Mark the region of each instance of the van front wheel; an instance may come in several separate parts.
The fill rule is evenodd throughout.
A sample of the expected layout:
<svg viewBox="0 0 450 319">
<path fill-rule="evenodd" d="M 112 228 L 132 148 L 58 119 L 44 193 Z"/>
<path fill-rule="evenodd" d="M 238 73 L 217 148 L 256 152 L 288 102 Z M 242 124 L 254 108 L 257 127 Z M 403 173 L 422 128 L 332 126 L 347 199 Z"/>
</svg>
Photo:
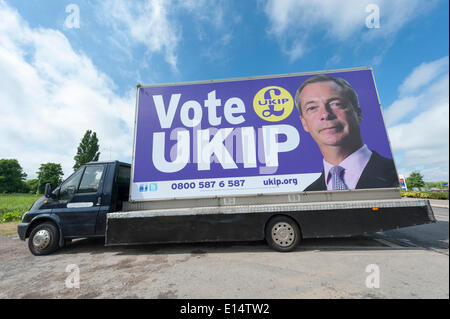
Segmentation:
<svg viewBox="0 0 450 319">
<path fill-rule="evenodd" d="M 282 252 L 286 252 L 294 250 L 301 240 L 301 235 L 300 230 L 296 222 L 292 219 L 288 217 L 283 216 L 279 216 L 274 218 L 270 220 L 266 226 L 265 237 L 267 242 L 270 247 L 278 251 Z"/>
<path fill-rule="evenodd" d="M 50 254 L 57 250 L 58 246 L 59 238 L 59 232 L 56 226 L 53 223 L 45 222 L 40 224 L 33 228 L 30 234 L 28 241 L 28 245 L 30 250 L 32 254 L 37 256 Z"/>
</svg>

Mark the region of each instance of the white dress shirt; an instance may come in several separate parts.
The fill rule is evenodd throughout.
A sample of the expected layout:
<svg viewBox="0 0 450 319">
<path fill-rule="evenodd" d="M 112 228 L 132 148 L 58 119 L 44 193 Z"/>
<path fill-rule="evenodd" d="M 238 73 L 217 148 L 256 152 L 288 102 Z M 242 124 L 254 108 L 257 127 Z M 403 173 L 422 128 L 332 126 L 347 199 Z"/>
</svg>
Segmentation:
<svg viewBox="0 0 450 319">
<path fill-rule="evenodd" d="M 364 169 L 369 161 L 372 153 L 365 144 L 362 147 L 350 155 L 339 164 L 338 165 L 344 168 L 343 177 L 344 182 L 348 189 L 355 189 Z M 323 160 L 324 165 L 325 181 L 328 190 L 332 190 L 331 175 L 329 172 L 332 167 L 337 165 L 333 165 Z"/>
</svg>

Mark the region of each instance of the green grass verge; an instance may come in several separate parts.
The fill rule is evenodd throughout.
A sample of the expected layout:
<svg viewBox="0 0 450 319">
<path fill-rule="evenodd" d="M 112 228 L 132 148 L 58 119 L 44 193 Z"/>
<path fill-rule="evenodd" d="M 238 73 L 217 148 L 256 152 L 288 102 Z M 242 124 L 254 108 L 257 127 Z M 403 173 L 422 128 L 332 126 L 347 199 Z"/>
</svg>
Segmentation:
<svg viewBox="0 0 450 319">
<path fill-rule="evenodd" d="M 20 221 L 23 215 L 39 197 L 43 195 L 21 194 L 2 194 L 0 197 L 0 223 L 15 221 Z"/>
</svg>

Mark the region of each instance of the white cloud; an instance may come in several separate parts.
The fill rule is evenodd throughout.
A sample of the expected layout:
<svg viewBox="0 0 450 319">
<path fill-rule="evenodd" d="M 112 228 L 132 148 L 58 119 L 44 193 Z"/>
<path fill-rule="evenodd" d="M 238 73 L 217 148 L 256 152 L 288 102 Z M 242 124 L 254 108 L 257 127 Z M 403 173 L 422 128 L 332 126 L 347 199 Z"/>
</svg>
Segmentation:
<svg viewBox="0 0 450 319">
<path fill-rule="evenodd" d="M 300 58 L 320 41 L 339 43 L 351 40 L 356 47 L 362 42 L 366 42 L 393 37 L 403 26 L 421 14 L 433 7 L 436 2 L 432 1 L 424 2 L 420 0 L 345 0 L 341 1 L 329 0 L 267 0 L 264 10 L 270 22 L 269 34 L 274 35 L 282 45 L 283 51 L 287 53 L 292 61 Z M 380 28 L 368 29 L 366 25 L 366 19 L 372 12 L 365 12 L 368 4 L 376 4 L 380 10 Z"/>
<path fill-rule="evenodd" d="M 187 12 L 192 15 L 192 23 L 202 24 L 204 29 L 205 28 L 211 29 L 212 26 L 216 31 L 220 32 L 224 31 L 229 34 L 231 28 L 236 24 L 243 22 L 241 16 L 232 6 L 231 1 L 219 0 L 178 0 L 175 4 L 174 9 L 179 10 L 180 13 L 185 15 Z"/>
<path fill-rule="evenodd" d="M 437 77 L 448 72 L 449 66 L 449 58 L 448 56 L 429 63 L 422 63 L 419 67 L 415 68 L 413 72 L 407 77 L 400 87 L 400 95 L 413 94 L 419 89 L 428 84 Z"/>
<path fill-rule="evenodd" d="M 402 119 L 416 109 L 419 105 L 420 97 L 413 97 L 407 96 L 409 97 L 402 98 L 397 100 L 384 112 L 386 124 L 390 125 L 395 123 Z"/>
<path fill-rule="evenodd" d="M 439 181 L 448 179 L 449 175 L 449 76 L 448 67 L 438 71 L 435 66 L 448 65 L 448 57 L 443 58 L 429 63 L 424 63 L 413 70 L 400 87 L 400 96 L 384 113 L 392 146 L 394 152 L 402 154 L 402 160 L 397 162 L 399 172 L 411 172 L 415 170 L 420 170 L 427 180 Z M 421 76 L 428 81 L 422 80 Z"/>
<path fill-rule="evenodd" d="M 183 11 L 185 9 L 189 12 L 195 16 L 194 23 L 199 20 L 204 21 L 212 25 L 217 29 L 223 28 L 227 22 L 226 11 L 224 1 L 196 0 L 181 0 L 178 4 Z"/>
<path fill-rule="evenodd" d="M 52 162 L 61 163 L 66 176 L 72 172 L 73 160 L 78 145 L 85 131 L 91 129 L 97 132 L 101 147 L 110 147 L 112 159 L 129 160 L 131 155 L 134 108 L 134 91 L 123 97 L 114 94 L 114 82 L 95 67 L 90 59 L 82 53 L 74 51 L 66 37 L 59 31 L 41 28 L 30 28 L 16 11 L 0 0 L 0 69 L 2 73 L 0 77 L 0 135 L 2 139 L 0 145 L 0 158 L 17 158 L 30 179 L 34 177 L 41 163 Z M 109 152 L 103 152 L 100 159 L 109 159 Z"/>
<path fill-rule="evenodd" d="M 297 30 L 302 29 L 306 31 L 310 30 L 319 29 L 326 30 L 331 36 L 336 37 L 340 40 L 345 40 L 354 32 L 362 27 L 360 23 L 364 23 L 365 9 L 365 5 L 364 1 L 336 1 L 330 0 L 314 1 L 292 0 L 269 0 L 266 5 L 265 10 L 272 24 L 272 30 L 277 36 L 281 36 L 287 32 L 293 33 Z"/>
<path fill-rule="evenodd" d="M 302 38 L 304 39 L 297 39 L 293 41 L 292 45 L 288 48 L 283 48 L 283 52 L 288 55 L 290 62 L 292 62 L 300 58 L 306 53 L 308 49 L 304 47 L 306 46 L 304 44 L 306 39 Z"/>
<path fill-rule="evenodd" d="M 179 46 L 183 44 L 185 28 L 180 22 L 180 18 L 189 19 L 189 23 L 199 40 L 209 44 L 198 48 L 201 54 L 214 60 L 222 57 L 224 48 L 230 44 L 233 38 L 233 27 L 241 21 L 240 15 L 234 12 L 229 2 L 223 1 L 195 0 L 147 0 L 141 1 L 113 0 L 102 2 L 98 11 L 100 22 L 109 25 L 114 29 L 115 39 L 111 39 L 112 44 L 128 56 L 131 48 L 144 44 L 149 54 L 158 53 L 163 54 L 166 61 L 174 71 L 178 72 L 179 52 Z"/>
<path fill-rule="evenodd" d="M 170 17 L 171 0 L 147 0 L 143 2 L 116 0 L 102 2 L 101 14 L 103 19 L 113 26 L 115 33 L 122 35 L 121 38 L 125 42 L 130 40 L 136 44 L 144 44 L 150 53 L 163 52 L 166 61 L 175 70 L 177 70 L 177 59 L 176 50 L 180 37 L 180 31 L 177 30 L 177 24 Z"/>
<path fill-rule="evenodd" d="M 411 117 L 412 114 L 424 111 L 438 105 L 447 105 L 449 100 L 448 96 L 449 76 L 448 66 L 449 58 L 448 56 L 429 63 L 423 63 L 412 71 L 399 87 L 399 98 L 391 105 L 387 109 L 385 113 L 386 122 L 389 126 Z"/>
</svg>

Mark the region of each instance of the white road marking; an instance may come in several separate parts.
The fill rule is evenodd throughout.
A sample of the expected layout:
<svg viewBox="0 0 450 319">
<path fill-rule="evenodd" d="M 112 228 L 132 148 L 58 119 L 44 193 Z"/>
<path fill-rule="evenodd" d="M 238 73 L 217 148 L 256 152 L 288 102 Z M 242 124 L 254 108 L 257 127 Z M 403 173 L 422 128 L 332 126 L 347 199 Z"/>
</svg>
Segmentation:
<svg viewBox="0 0 450 319">
<path fill-rule="evenodd" d="M 378 238 L 374 238 L 374 240 L 382 244 L 392 248 L 405 248 L 405 247 L 394 243 L 387 240 Z"/>
</svg>

